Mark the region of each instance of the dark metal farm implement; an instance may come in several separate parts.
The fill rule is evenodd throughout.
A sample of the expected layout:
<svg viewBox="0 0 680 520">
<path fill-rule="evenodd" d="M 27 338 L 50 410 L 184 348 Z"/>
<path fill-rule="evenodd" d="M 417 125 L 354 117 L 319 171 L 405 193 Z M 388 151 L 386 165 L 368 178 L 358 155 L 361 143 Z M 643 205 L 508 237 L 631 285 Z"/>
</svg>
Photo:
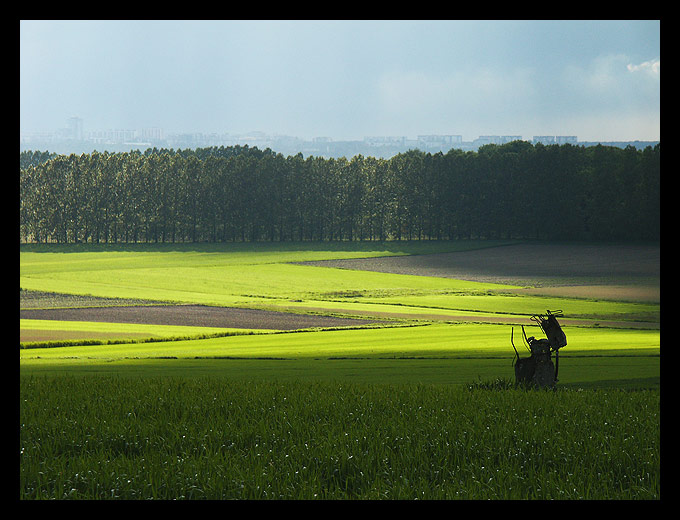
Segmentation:
<svg viewBox="0 0 680 520">
<path fill-rule="evenodd" d="M 562 317 L 562 311 L 553 311 L 547 310 L 545 314 L 538 314 L 531 316 L 531 320 L 535 322 L 541 327 L 547 338 L 537 339 L 533 336 L 527 336 L 523 325 L 522 330 L 525 346 L 530 353 L 529 357 L 521 358 L 513 342 L 514 327 L 511 331 L 511 343 L 517 356 L 513 361 L 517 383 L 540 388 L 554 387 L 558 380 L 559 358 L 559 349 L 567 345 L 566 336 L 555 317 Z M 553 351 L 555 355 L 555 362 L 553 365 L 552 356 Z"/>
</svg>

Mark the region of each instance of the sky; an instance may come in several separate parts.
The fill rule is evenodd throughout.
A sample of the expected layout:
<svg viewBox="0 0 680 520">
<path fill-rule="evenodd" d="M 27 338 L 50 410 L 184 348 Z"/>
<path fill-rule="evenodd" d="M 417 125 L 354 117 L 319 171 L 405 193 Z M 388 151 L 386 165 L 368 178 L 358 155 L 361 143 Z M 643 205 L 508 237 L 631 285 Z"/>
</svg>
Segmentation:
<svg viewBox="0 0 680 520">
<path fill-rule="evenodd" d="M 20 20 L 20 129 L 21 133 L 53 131 L 65 127 L 68 117 L 82 117 L 85 130 L 162 128 L 166 134 L 186 132 L 242 134 L 254 131 L 304 138 L 329 137 L 335 140 L 360 140 L 367 136 L 462 135 L 467 142 L 481 135 L 520 135 L 527 140 L 536 135 L 576 135 L 580 141 L 660 140 L 660 20 L 583 21 L 531 20 L 232 20 Z"/>
</svg>

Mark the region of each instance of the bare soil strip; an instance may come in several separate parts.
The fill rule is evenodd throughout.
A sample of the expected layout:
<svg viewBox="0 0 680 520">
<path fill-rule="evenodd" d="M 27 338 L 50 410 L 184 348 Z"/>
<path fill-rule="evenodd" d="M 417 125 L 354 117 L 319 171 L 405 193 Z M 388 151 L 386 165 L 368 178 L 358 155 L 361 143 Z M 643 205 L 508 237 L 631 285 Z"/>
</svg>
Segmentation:
<svg viewBox="0 0 680 520">
<path fill-rule="evenodd" d="M 370 315 L 376 318 L 382 318 L 448 322 L 453 323 L 484 323 L 507 324 L 536 326 L 535 322 L 528 317 L 499 315 L 493 316 L 459 315 L 453 310 L 450 315 L 419 313 L 405 313 L 378 311 L 370 311 Z M 659 322 L 600 320 L 591 320 L 567 318 L 560 318 L 560 323 L 571 326 L 578 326 L 612 328 L 643 329 L 648 329 L 652 330 L 659 329 Z M 321 312 L 350 313 L 355 312 L 350 309 L 335 308 L 331 309 L 325 308 L 309 308 Z"/>
<path fill-rule="evenodd" d="M 91 308 L 20 309 L 20 319 L 30 319 L 149 324 L 253 329 L 286 330 L 321 327 L 341 327 L 367 325 L 381 322 L 377 320 L 308 315 L 251 309 L 216 307 L 200 305 L 147 305 L 143 306 L 126 306 Z"/>
<path fill-rule="evenodd" d="M 519 289 L 512 291 L 518 294 L 565 297 L 576 298 L 587 298 L 607 300 L 622 301 L 644 303 L 660 303 L 660 286 L 630 286 L 608 285 L 583 285 L 577 286 L 541 287 Z"/>
</svg>

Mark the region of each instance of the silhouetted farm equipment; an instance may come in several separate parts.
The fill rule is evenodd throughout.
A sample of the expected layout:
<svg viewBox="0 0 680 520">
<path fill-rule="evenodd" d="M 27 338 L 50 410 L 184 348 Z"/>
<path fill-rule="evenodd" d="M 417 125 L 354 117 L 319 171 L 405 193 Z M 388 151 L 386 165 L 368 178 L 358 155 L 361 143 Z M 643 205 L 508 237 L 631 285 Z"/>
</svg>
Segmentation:
<svg viewBox="0 0 680 520">
<path fill-rule="evenodd" d="M 531 316 L 531 320 L 536 322 L 548 338 L 538 339 L 532 336 L 527 337 L 523 325 L 522 330 L 525 346 L 530 353 L 529 357 L 521 358 L 513 342 L 514 327 L 511 331 L 511 343 L 516 353 L 516 357 L 513 362 L 515 370 L 516 382 L 523 385 L 541 388 L 554 387 L 558 380 L 559 358 L 559 349 L 567 345 L 566 337 L 556 318 L 562 316 L 562 311 L 547 311 L 546 315 L 540 314 Z M 555 355 L 555 362 L 553 365 L 552 356 L 553 351 Z"/>
</svg>

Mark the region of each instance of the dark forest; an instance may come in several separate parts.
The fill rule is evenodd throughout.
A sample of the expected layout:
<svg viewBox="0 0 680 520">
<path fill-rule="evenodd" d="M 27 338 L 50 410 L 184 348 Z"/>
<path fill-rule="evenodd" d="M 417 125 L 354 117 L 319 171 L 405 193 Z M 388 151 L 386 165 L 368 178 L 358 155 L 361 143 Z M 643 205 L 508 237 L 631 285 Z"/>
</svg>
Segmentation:
<svg viewBox="0 0 680 520">
<path fill-rule="evenodd" d="M 660 240 L 660 144 L 643 150 L 605 146 L 543 145 L 517 141 L 503 145 L 487 145 L 474 152 L 455 150 L 434 154 L 413 150 L 385 159 L 358 155 L 348 159 L 290 156 L 246 146 L 200 148 L 193 150 L 152 149 L 122 153 L 99 153 L 60 155 L 34 151 L 20 153 L 20 242 L 88 243 L 383 240 L 442 240 L 483 238 L 559 240 Z"/>
</svg>

